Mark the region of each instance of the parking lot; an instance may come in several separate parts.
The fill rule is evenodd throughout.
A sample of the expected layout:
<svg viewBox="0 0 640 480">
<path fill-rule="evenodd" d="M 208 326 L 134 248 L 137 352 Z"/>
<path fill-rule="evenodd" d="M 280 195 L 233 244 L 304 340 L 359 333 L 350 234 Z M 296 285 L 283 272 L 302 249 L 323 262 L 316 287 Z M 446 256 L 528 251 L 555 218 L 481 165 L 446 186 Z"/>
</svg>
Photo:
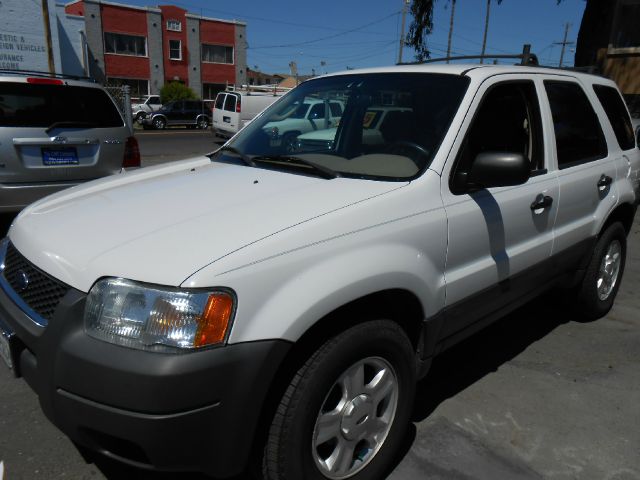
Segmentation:
<svg viewBox="0 0 640 480">
<path fill-rule="evenodd" d="M 439 357 L 427 378 L 420 383 L 413 413 L 414 420 L 403 454 L 389 478 L 395 480 L 418 479 L 579 479 L 640 480 L 640 300 L 637 294 L 640 287 L 640 224 L 637 220 L 630 235 L 625 276 L 614 308 L 607 317 L 596 322 L 585 323 L 571 313 L 561 294 L 547 295 L 540 301 L 527 305 Z M 139 478 L 158 479 L 203 477 L 142 472 L 95 456 L 86 457 L 43 416 L 35 396 L 23 380 L 14 380 L 0 364 L 0 461 L 4 462 L 5 480 L 42 478 L 103 479 Z M 217 148 L 210 131 L 170 130 L 161 132 L 141 132 L 137 134 L 145 166 L 208 152 Z"/>
</svg>

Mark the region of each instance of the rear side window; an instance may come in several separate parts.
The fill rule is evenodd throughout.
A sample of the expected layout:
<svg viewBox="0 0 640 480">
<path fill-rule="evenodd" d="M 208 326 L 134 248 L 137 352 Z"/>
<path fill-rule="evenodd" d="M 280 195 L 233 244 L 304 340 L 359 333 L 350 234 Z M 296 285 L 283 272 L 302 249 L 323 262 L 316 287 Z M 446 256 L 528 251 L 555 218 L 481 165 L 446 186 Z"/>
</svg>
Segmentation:
<svg viewBox="0 0 640 480">
<path fill-rule="evenodd" d="M 607 157 L 607 145 L 597 115 L 582 88 L 577 83 L 560 81 L 545 81 L 544 84 L 550 104 L 554 125 L 559 168 L 561 169 Z"/>
<path fill-rule="evenodd" d="M 341 105 L 337 103 L 333 102 L 329 103 L 331 114 L 332 116 L 336 117 L 340 117 L 342 114 L 342 110 Z"/>
<path fill-rule="evenodd" d="M 101 89 L 66 85 L 38 85 L 23 83 L 0 82 L 0 127 L 32 127 L 47 128 L 55 123 L 62 122 L 76 123 L 87 128 L 106 128 L 123 126 L 124 122 L 117 108 L 106 92 Z"/>
<path fill-rule="evenodd" d="M 596 94 L 605 111 L 607 116 L 616 136 L 619 145 L 622 150 L 627 150 L 635 148 L 635 141 L 632 124 L 628 113 L 624 103 L 619 93 L 615 88 L 602 85 L 594 85 L 593 87 Z"/>
<path fill-rule="evenodd" d="M 218 94 L 215 101 L 215 108 L 218 109 L 223 109 L 225 97 L 226 97 L 226 94 Z"/>
<path fill-rule="evenodd" d="M 230 111 L 235 112 L 236 110 L 236 96 L 234 95 L 228 94 L 225 101 L 224 108 L 225 111 Z"/>
</svg>

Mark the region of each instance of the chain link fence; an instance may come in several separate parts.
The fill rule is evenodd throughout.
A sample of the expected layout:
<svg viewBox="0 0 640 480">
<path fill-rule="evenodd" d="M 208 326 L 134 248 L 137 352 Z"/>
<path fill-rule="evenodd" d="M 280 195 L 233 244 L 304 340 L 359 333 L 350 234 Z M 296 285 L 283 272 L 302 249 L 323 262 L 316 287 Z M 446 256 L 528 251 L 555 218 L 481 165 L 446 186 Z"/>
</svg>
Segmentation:
<svg viewBox="0 0 640 480">
<path fill-rule="evenodd" d="M 105 85 L 105 89 L 112 98 L 125 119 L 127 125 L 133 134 L 133 124 L 131 104 L 131 99 L 130 86 L 126 85 Z"/>
</svg>

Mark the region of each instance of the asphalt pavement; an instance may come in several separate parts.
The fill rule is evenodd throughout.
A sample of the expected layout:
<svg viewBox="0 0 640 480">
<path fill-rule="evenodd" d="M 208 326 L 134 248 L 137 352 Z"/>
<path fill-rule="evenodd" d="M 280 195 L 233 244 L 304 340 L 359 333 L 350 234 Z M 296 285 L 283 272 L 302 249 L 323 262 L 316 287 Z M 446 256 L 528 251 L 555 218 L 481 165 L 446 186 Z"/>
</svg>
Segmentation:
<svg viewBox="0 0 640 480">
<path fill-rule="evenodd" d="M 640 297 L 640 223 L 636 221 L 629 239 L 626 272 L 613 310 L 603 319 L 588 324 L 573 315 L 561 293 L 547 295 L 525 306 L 437 358 L 428 376 L 419 385 L 413 415 L 413 423 L 395 469 L 388 478 L 392 480 L 480 480 L 523 479 L 640 480 Z M 161 480 L 176 479 L 199 480 L 205 478 L 197 475 L 158 474 L 140 471 L 79 450 L 43 416 L 36 397 L 23 380 L 12 378 L 7 369 L 0 365 L 0 461 L 4 462 L 5 480 L 36 479 L 118 479 L 131 478 Z M 137 135 L 146 165 L 204 153 L 203 149 L 215 146 L 210 132 L 177 131 L 146 132 Z"/>
</svg>

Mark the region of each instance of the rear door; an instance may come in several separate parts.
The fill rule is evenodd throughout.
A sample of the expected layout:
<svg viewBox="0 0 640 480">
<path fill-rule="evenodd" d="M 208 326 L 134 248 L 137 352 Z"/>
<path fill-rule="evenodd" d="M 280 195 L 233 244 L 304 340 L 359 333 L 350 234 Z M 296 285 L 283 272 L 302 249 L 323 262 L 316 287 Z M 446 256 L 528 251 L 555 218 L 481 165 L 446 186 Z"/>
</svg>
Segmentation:
<svg viewBox="0 0 640 480">
<path fill-rule="evenodd" d="M 185 117 L 184 106 L 184 101 L 175 101 L 168 105 L 168 109 L 166 113 L 167 121 L 167 125 L 175 125 L 183 123 L 184 115 Z"/>
<path fill-rule="evenodd" d="M 579 260 L 588 250 L 597 233 L 597 227 L 608 215 L 617 203 L 617 193 L 615 184 L 616 172 L 615 160 L 616 149 L 609 150 L 604 133 L 594 106 L 585 88 L 576 80 L 569 77 L 559 77 L 549 76 L 544 79 L 544 86 L 553 124 L 555 150 L 561 199 L 557 216 L 555 230 L 554 254 L 562 254 L 561 258 L 570 264 Z"/>
<path fill-rule="evenodd" d="M 75 82 L 44 79 L 38 79 L 39 83 L 30 83 L 14 80 L 0 81 L 0 183 L 11 183 L 77 181 L 95 178 L 117 172 L 122 164 L 125 145 L 129 132 L 120 113 L 111 98 L 102 88 Z"/>
<path fill-rule="evenodd" d="M 236 133 L 239 129 L 240 116 L 239 109 L 240 95 L 236 93 L 228 93 L 225 99 L 223 110 L 223 121 L 224 129 Z"/>
<path fill-rule="evenodd" d="M 221 92 L 217 94 L 214 105 L 212 116 L 212 123 L 214 128 L 222 128 L 224 111 L 223 109 L 225 100 L 227 93 Z"/>
</svg>

